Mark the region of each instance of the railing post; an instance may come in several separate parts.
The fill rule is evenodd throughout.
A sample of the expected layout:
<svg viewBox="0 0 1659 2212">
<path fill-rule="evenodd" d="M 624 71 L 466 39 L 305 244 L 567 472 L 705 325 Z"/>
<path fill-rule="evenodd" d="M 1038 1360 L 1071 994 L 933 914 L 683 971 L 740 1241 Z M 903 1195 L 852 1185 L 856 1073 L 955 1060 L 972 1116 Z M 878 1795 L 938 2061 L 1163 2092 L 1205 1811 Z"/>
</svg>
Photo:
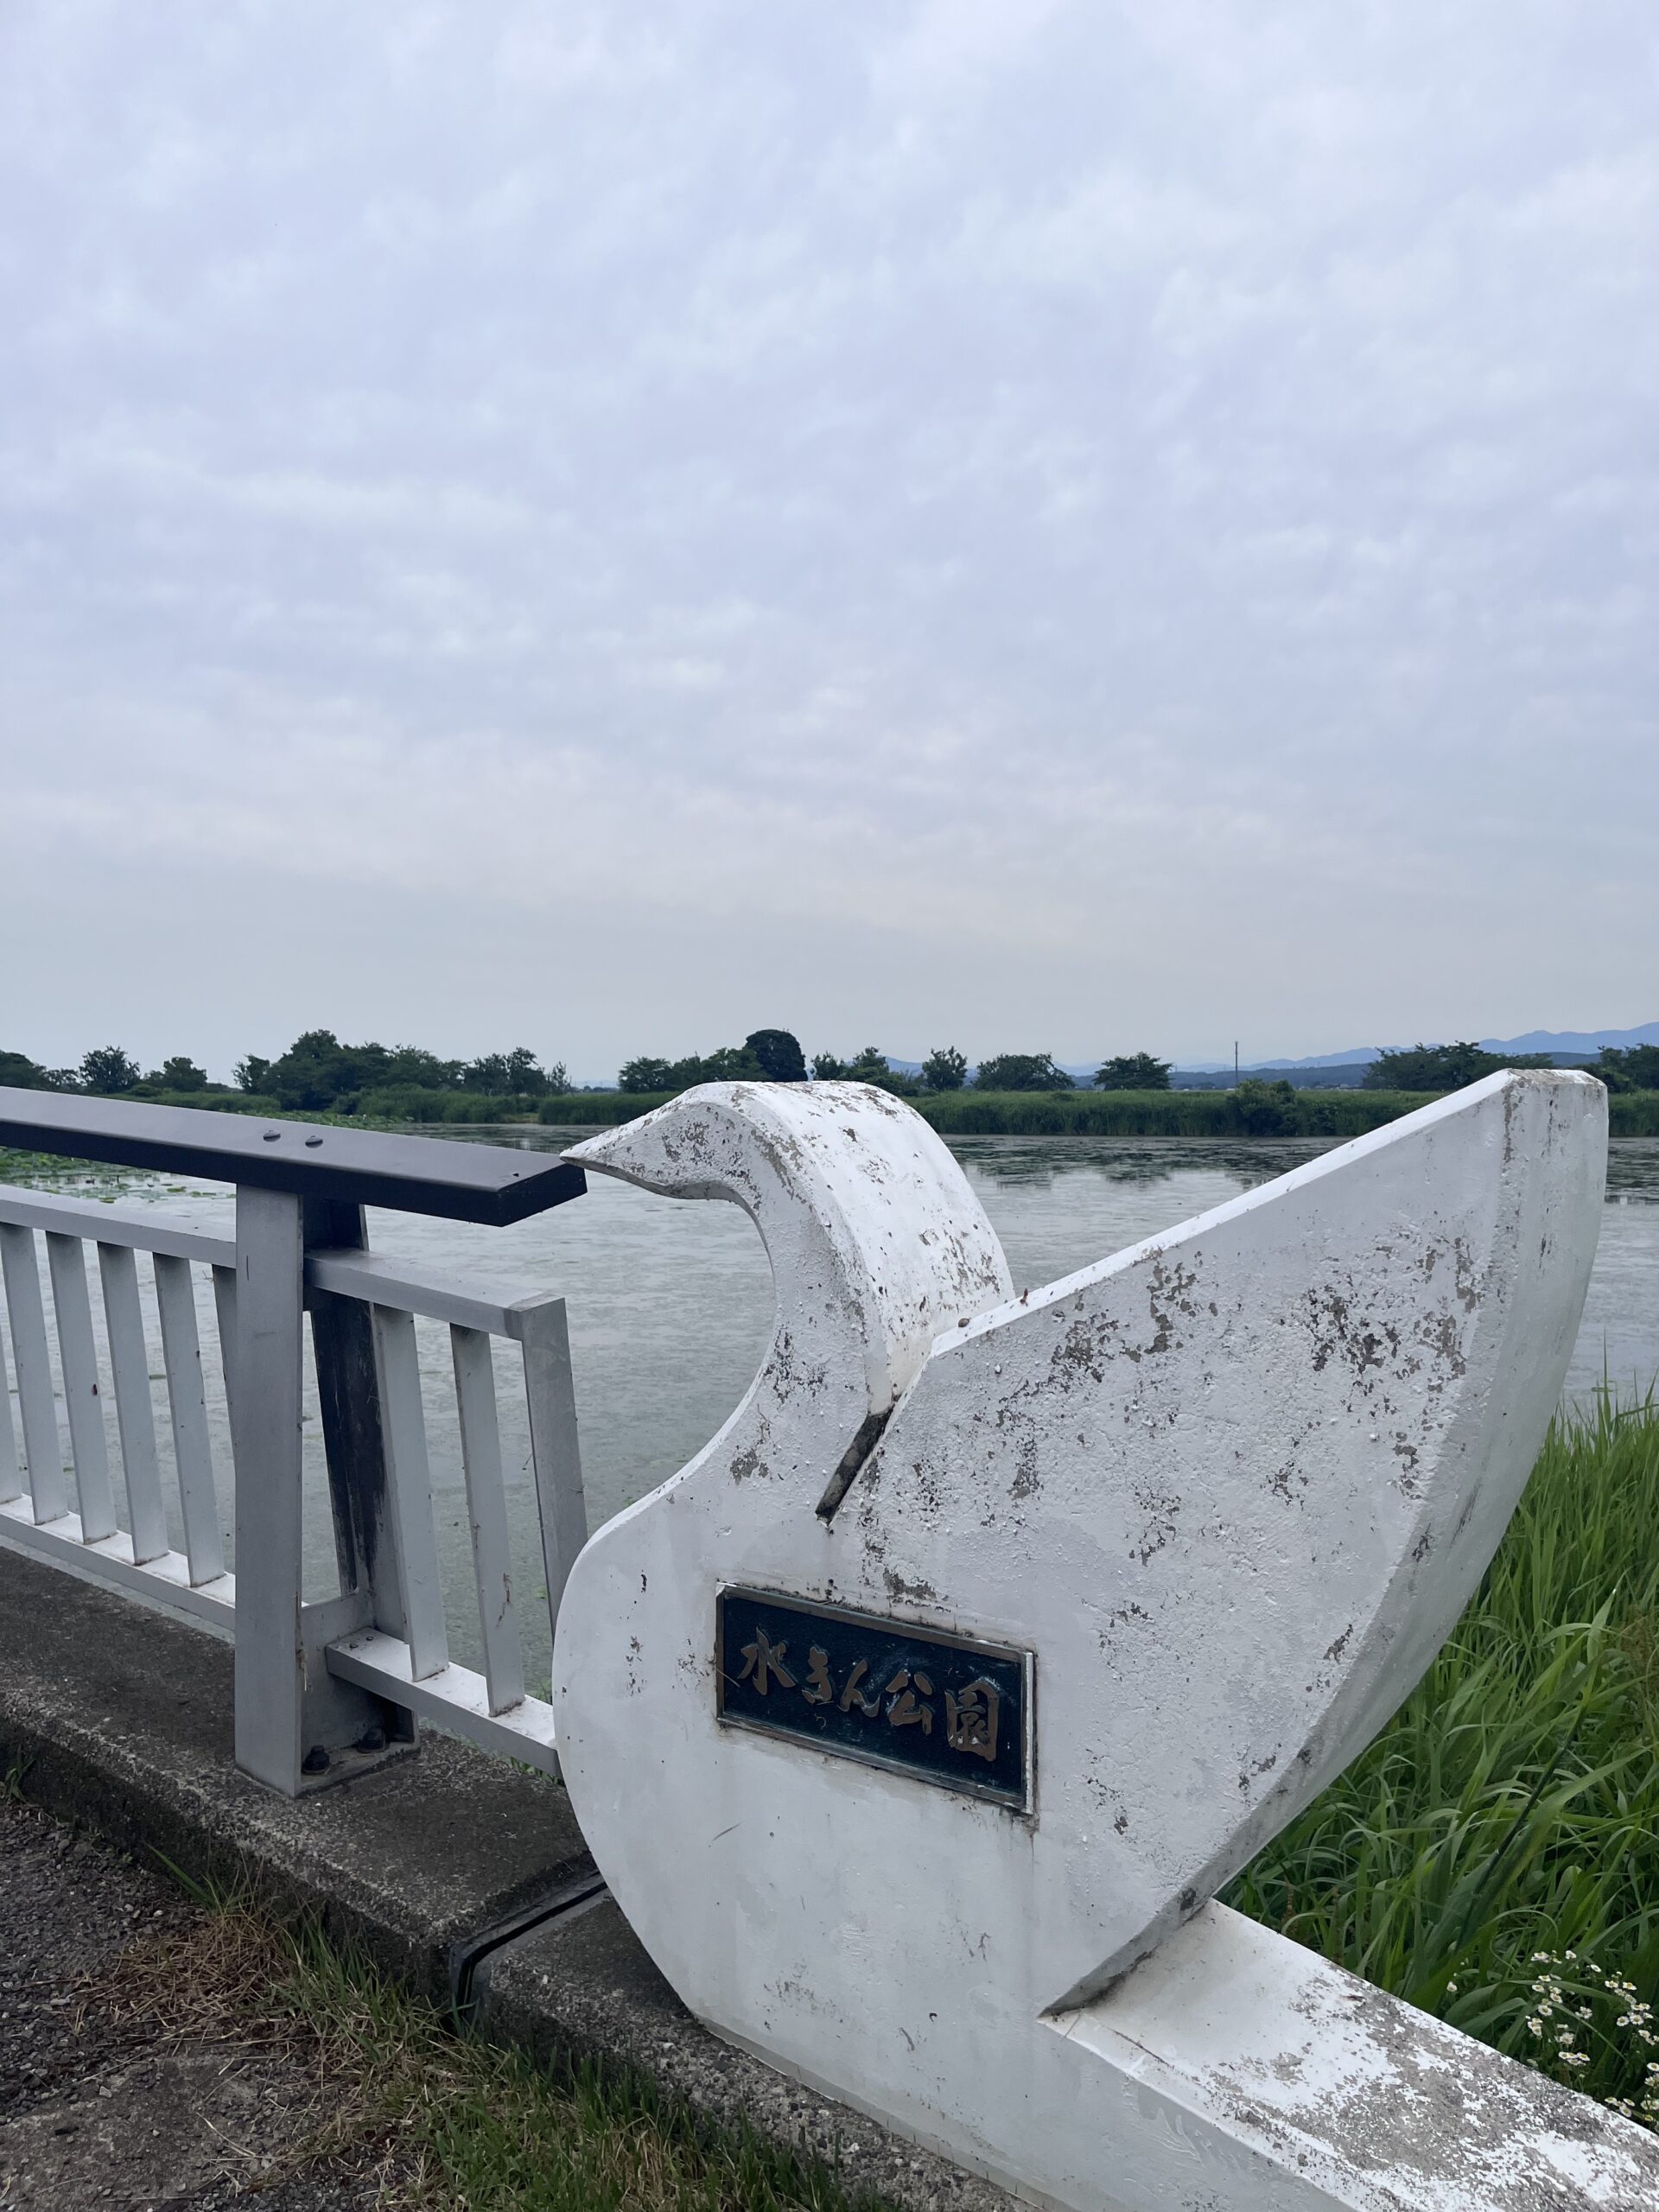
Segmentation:
<svg viewBox="0 0 1659 2212">
<path fill-rule="evenodd" d="M 314 1289 L 308 1296 L 340 1590 L 366 1597 L 373 1626 L 401 1638 L 408 1635 L 397 1521 L 389 1491 L 385 1411 L 371 1307 L 361 1300 Z M 303 1204 L 302 1229 L 305 1249 L 365 1250 L 368 1243 L 363 1207 L 340 1200 L 310 1199 Z M 379 1700 L 378 1710 L 365 1709 L 360 1737 L 379 1726 L 388 1743 L 410 1744 L 418 1734 L 415 1717 L 407 1708 Z"/>
<path fill-rule="evenodd" d="M 301 1200 L 287 1193 L 243 1185 L 236 1192 L 237 1285 L 232 1413 L 236 1481 L 235 1755 L 242 1770 L 289 1796 L 298 1796 L 302 1783 L 304 1666 L 302 1622 L 302 1478 L 303 1250 Z"/>
</svg>

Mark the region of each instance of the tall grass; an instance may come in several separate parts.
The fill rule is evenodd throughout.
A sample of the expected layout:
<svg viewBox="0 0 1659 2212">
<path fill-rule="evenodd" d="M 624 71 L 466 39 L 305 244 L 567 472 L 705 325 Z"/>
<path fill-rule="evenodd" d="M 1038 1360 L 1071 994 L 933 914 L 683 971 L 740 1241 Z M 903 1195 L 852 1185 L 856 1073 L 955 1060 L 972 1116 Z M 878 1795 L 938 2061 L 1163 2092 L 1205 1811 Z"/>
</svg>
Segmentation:
<svg viewBox="0 0 1659 2212">
<path fill-rule="evenodd" d="M 169 1867 L 205 1911 L 192 1926 L 139 1938 L 105 1972 L 77 1985 L 79 2003 L 132 2031 L 144 2030 L 164 2051 L 187 2043 L 226 2063 L 250 2050 L 279 2064 L 275 2096 L 289 2103 L 289 2134 L 255 2180 L 245 2150 L 227 2141 L 222 2178 L 257 2192 L 275 2185 L 284 2203 L 376 2205 L 381 2212 L 892 2212 L 840 2164 L 699 2117 L 641 2074 L 613 2063 L 547 2063 L 486 2043 L 310 1921 L 283 1928 L 238 1896 L 225 1897 Z"/>
<path fill-rule="evenodd" d="M 1363 1134 L 1433 1102 L 1427 1093 L 1320 1090 L 1263 1098 L 1257 1091 L 985 1093 L 974 1089 L 918 1096 L 909 1101 L 941 1134 L 1160 1135 L 1225 1138 L 1262 1136 L 1327 1136 L 1341 1139 Z M 674 1094 L 588 1093 L 554 1096 L 539 1103 L 538 1117 L 544 1125 L 613 1126 L 652 1109 Z M 1659 1092 L 1631 1092 L 1610 1098 L 1611 1129 L 1614 1135 L 1659 1135 Z"/>
<path fill-rule="evenodd" d="M 1213 1137 L 1325 1135 L 1342 1137 L 1362 1134 L 1428 1103 L 1421 1095 L 1332 1090 L 1275 1093 L 1259 1084 L 1246 1091 L 984 1093 L 973 1090 L 922 1097 L 912 1102 L 936 1128 L 945 1134 L 1026 1134 L 1160 1135 Z"/>
<path fill-rule="evenodd" d="M 1229 1903 L 1481 2039 L 1651 2122 L 1659 2115 L 1659 2036 L 1650 2011 L 1659 2001 L 1659 1402 L 1621 1405 L 1604 1389 L 1590 1407 L 1557 1418 L 1516 1516 L 1472 1602 L 1417 1690 L 1360 1759 L 1253 1862 L 1226 1894 Z"/>
</svg>

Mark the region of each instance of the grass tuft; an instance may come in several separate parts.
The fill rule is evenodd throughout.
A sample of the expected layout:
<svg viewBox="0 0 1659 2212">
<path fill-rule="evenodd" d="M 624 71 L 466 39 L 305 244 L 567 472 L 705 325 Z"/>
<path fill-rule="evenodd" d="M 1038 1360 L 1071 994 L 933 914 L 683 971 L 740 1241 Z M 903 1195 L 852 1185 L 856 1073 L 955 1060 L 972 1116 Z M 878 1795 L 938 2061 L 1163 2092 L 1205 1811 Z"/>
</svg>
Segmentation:
<svg viewBox="0 0 1659 2212">
<path fill-rule="evenodd" d="M 1364 1755 L 1257 1857 L 1226 1892 L 1226 1902 L 1484 2041 L 1654 2125 L 1659 2116 L 1659 1403 L 1620 1404 L 1604 1389 L 1589 1407 L 1558 1416 L 1513 1521 L 1476 1596 L 1418 1688 Z"/>
<path fill-rule="evenodd" d="M 82 2004 L 176 2042 L 214 2040 L 282 2057 L 318 2086 L 301 2140 L 262 2179 L 263 2186 L 325 2161 L 378 2181 L 377 2202 L 393 2212 L 880 2212 L 878 2199 L 847 2190 L 831 2167 L 747 2137 L 700 2124 L 639 2078 L 582 2069 L 565 2075 L 457 2030 L 447 2014 L 409 1994 L 371 1962 L 331 1942 L 312 1927 L 285 1929 L 234 1901 L 202 1916 L 191 1930 L 137 1945 L 82 1994 Z"/>
</svg>

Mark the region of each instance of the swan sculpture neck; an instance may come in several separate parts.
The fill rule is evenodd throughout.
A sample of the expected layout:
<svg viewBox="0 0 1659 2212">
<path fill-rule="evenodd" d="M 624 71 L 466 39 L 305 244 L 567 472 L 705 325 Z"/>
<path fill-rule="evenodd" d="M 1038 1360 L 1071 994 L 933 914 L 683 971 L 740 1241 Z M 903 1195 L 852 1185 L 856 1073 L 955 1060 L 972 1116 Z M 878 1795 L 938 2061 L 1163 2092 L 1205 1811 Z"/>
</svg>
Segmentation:
<svg viewBox="0 0 1659 2212">
<path fill-rule="evenodd" d="M 784 1402 L 798 1388 L 848 1400 L 853 1435 L 868 1416 L 885 1417 L 919 1369 L 936 1335 L 1010 1294 L 1011 1281 L 1000 1243 L 948 1150 L 928 1125 L 893 1096 L 865 1084 L 786 1085 L 702 1085 L 616 1131 L 587 1141 L 569 1155 L 585 1167 L 676 1198 L 722 1198 L 741 1205 L 759 1228 L 772 1266 L 777 1306 L 772 1351 L 761 1375 Z"/>
</svg>

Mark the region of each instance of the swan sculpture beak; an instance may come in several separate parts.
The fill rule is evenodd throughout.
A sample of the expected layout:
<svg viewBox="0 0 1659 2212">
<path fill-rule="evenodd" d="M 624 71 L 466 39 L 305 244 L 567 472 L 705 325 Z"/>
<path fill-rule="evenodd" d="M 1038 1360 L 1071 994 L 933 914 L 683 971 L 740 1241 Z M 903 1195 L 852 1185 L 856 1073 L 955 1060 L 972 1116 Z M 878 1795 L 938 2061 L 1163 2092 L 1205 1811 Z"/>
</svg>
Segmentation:
<svg viewBox="0 0 1659 2212">
<path fill-rule="evenodd" d="M 900 1101 L 859 1084 L 708 1086 L 572 1152 L 583 1166 L 672 1196 L 733 1199 L 755 1219 L 772 1261 L 778 1313 L 769 1354 L 742 1404 L 690 1465 L 594 1535 L 572 1572 L 559 1620 L 553 1674 L 562 1768 L 588 1842 L 629 1921 L 685 2003 L 721 2033 L 968 2164 L 1063 2205 L 1371 2202 L 1370 2197 L 1281 2190 L 1287 2128 L 1312 2142 L 1335 2108 L 1325 2084 L 1294 2125 L 1212 2063 L 1172 2087 L 1132 2023 L 1205 1972 L 1254 1992 L 1240 2050 L 1294 2043 L 1313 1976 L 1348 1980 L 1206 1901 L 1366 1744 L 1415 1683 L 1471 1593 L 1506 1525 L 1559 1395 L 1594 1253 L 1605 1172 L 1605 1093 L 1585 1077 L 1546 1071 L 1498 1075 L 1132 1249 L 1015 1300 L 998 1241 L 945 1147 Z M 1217 2132 L 1268 2193 L 1172 2194 L 1183 2129 Z"/>
</svg>

